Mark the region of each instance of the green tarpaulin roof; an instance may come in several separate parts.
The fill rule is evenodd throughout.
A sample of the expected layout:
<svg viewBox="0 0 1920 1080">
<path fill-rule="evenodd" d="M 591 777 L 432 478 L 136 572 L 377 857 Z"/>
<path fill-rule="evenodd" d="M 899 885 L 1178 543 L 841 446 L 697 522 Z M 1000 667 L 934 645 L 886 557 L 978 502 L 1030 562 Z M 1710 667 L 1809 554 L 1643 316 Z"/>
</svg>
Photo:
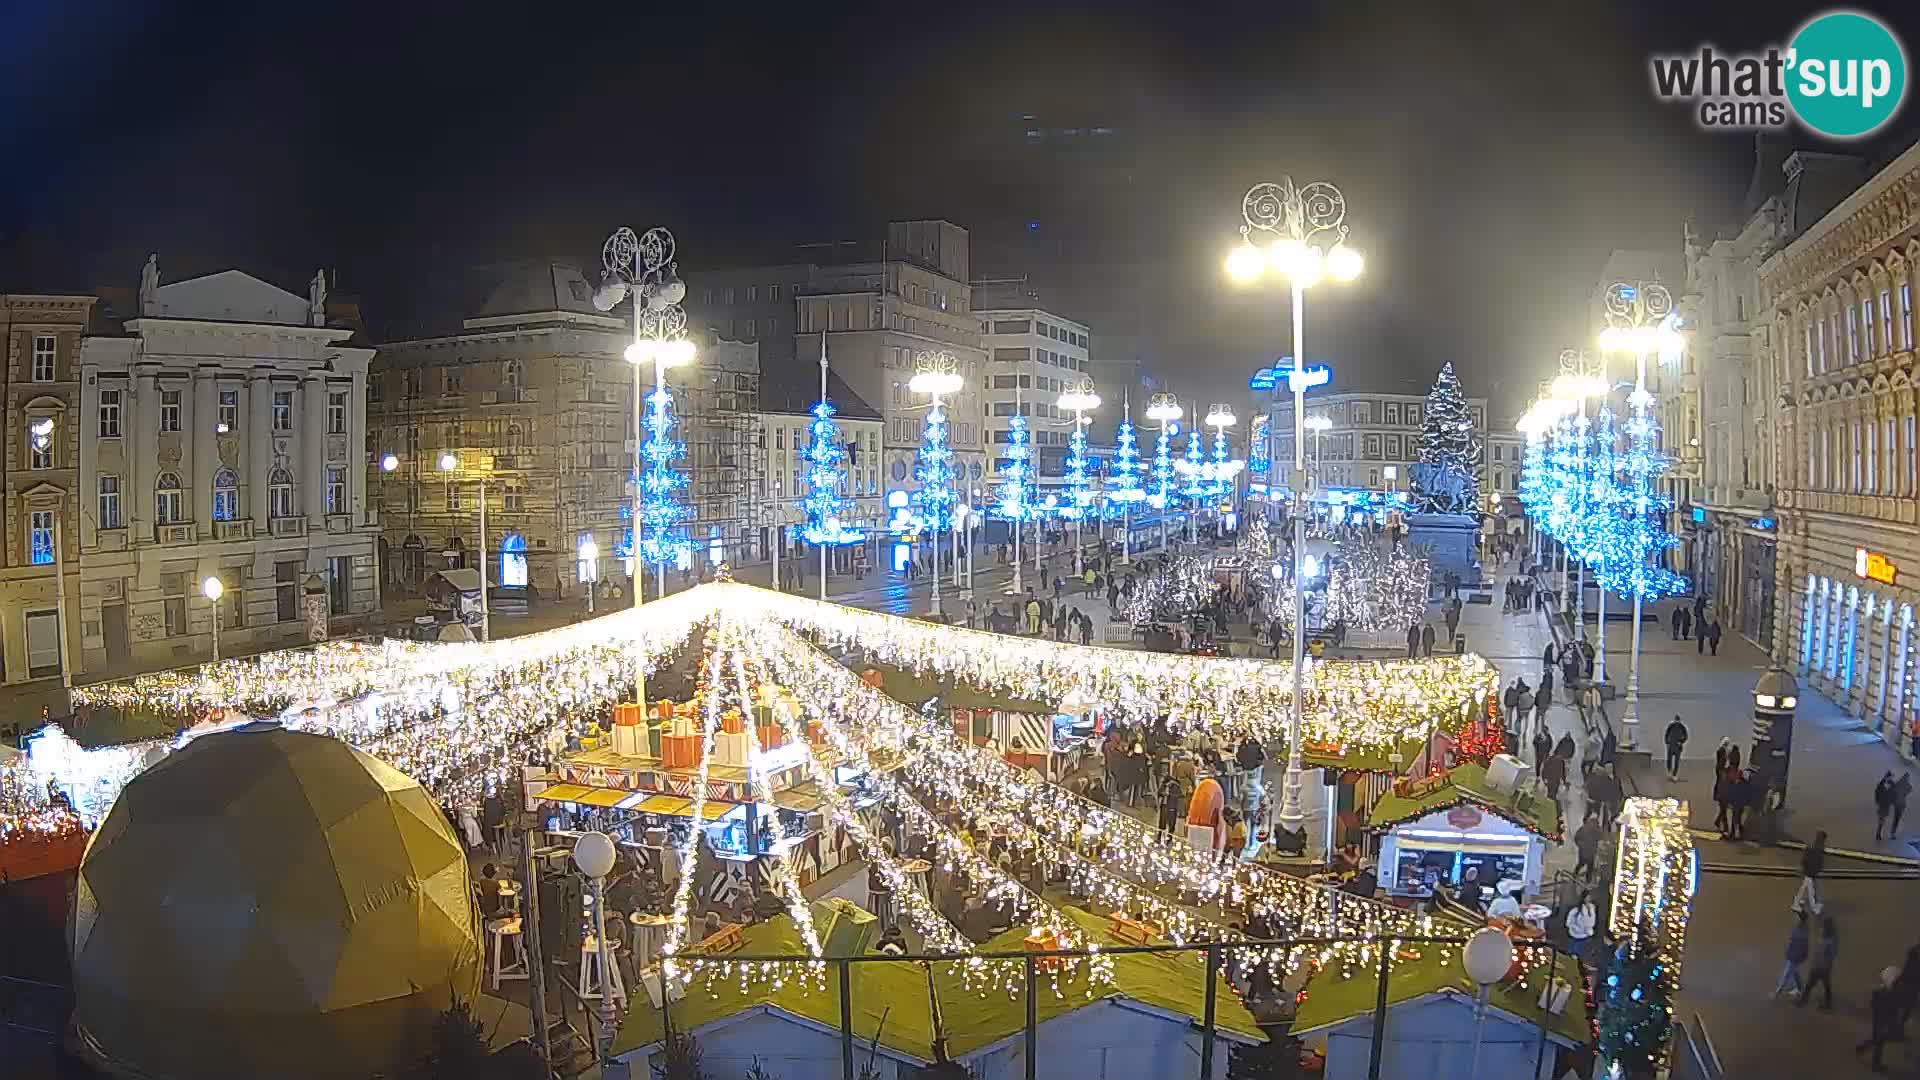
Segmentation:
<svg viewBox="0 0 1920 1080">
<path fill-rule="evenodd" d="M 924 967 L 910 962 L 860 963 L 851 966 L 852 1014 L 855 1041 L 864 1046 L 878 1033 L 879 1044 L 897 1053 L 925 1062 L 933 1061 L 934 1028 Z M 1123 997 L 1149 1007 L 1198 1019 L 1204 1015 L 1204 954 L 1186 953 L 1112 955 L 1114 979 L 1087 998 L 1084 980 L 1076 974 L 1062 981 L 1063 997 L 1055 997 L 1043 975 L 1037 1011 L 1041 1024 L 1097 1000 Z M 683 999 L 672 1004 L 675 1027 L 689 1032 L 756 1006 L 771 1006 L 835 1030 L 841 1025 L 837 973 L 829 971 L 824 988 L 807 989 L 795 978 L 776 991 L 764 983 L 751 984 L 744 993 L 735 979 L 717 979 L 711 990 L 696 976 Z M 1015 1034 L 1025 1026 L 1025 1001 L 1000 991 L 969 992 L 946 965 L 936 964 L 933 978 L 950 1055 L 962 1056 Z M 644 994 L 637 993 L 612 1048 L 616 1056 L 658 1042 L 662 1033 L 661 1015 Z M 741 955 L 805 955 L 798 935 L 785 916 L 746 928 Z M 1254 1042 L 1266 1041 L 1260 1027 L 1222 979 L 1216 997 L 1216 1024 L 1223 1034 Z M 1102 944 L 1112 944 L 1105 918 L 1070 907 L 1062 912 Z M 1018 952 L 1023 948 L 1024 928 L 1005 933 L 981 946 L 980 952 Z"/>
<path fill-rule="evenodd" d="M 1370 967 L 1349 976 L 1340 970 L 1325 969 L 1308 982 L 1306 999 L 1300 1003 L 1290 1031 L 1298 1036 L 1371 1013 L 1377 1005 L 1378 974 Z M 1441 946 L 1426 944 L 1421 958 L 1393 967 L 1388 988 L 1389 1006 L 1446 990 L 1455 990 L 1471 1001 L 1477 992 L 1457 956 L 1443 960 Z M 1550 1018 L 1550 1031 L 1578 1045 L 1585 1045 L 1591 1036 L 1577 963 L 1572 957 L 1555 952 L 1560 978 L 1573 986 L 1562 1012 Z M 1496 983 L 1490 992 L 1489 1004 L 1530 1023 L 1538 1024 L 1545 1013 L 1538 1003 L 1543 987 L 1537 978 L 1529 978 L 1525 990 L 1516 983 Z"/>
<path fill-rule="evenodd" d="M 1053 716 L 1057 709 L 1045 702 L 1016 696 L 931 674 L 921 675 L 888 665 L 870 662 L 857 667 L 860 672 L 871 670 L 879 672 L 882 678 L 882 690 L 888 696 L 901 703 L 917 707 L 936 696 L 948 707 L 995 710 Z"/>
<path fill-rule="evenodd" d="M 1388 828 L 1455 805 L 1471 804 L 1546 838 L 1559 840 L 1561 823 L 1558 805 L 1541 794 L 1533 797 L 1527 810 L 1519 809 L 1515 803 L 1515 793 L 1495 790 L 1487 783 L 1485 767 L 1472 761 L 1458 766 L 1446 774 L 1452 782 L 1417 797 L 1401 796 L 1390 791 L 1377 801 L 1368 816 L 1369 825 L 1375 828 Z"/>
</svg>

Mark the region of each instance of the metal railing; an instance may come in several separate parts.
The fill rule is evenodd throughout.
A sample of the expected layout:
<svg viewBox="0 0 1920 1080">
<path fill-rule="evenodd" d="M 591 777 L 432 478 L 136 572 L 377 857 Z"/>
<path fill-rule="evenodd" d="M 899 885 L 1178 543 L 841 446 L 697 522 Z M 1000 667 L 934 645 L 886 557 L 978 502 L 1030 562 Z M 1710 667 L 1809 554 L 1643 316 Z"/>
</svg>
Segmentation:
<svg viewBox="0 0 1920 1080">
<path fill-rule="evenodd" d="M 1040 1069 L 1039 1009 L 1054 963 L 1086 961 L 1094 952 L 1067 949 L 1017 952 L 870 954 L 816 959 L 801 956 L 736 953 L 711 957 L 711 961 L 741 968 L 825 965 L 827 984 L 837 988 L 839 1054 L 842 1080 L 855 1080 L 860 1074 L 861 1044 L 884 1043 L 884 1014 L 871 1030 L 856 1030 L 854 1002 L 858 986 L 852 974 L 857 964 L 918 964 L 927 968 L 930 994 L 935 965 L 986 961 L 1020 965 L 1024 1015 L 1017 1063 L 1009 1063 L 1007 1073 L 1035 1080 L 1042 1076 L 1072 1075 L 1071 1068 Z M 1286 951 L 1360 943 L 1378 945 L 1388 939 L 1354 936 L 1332 936 L 1181 944 L 1101 946 L 1096 955 L 1107 958 L 1146 955 L 1199 955 L 1193 976 L 1205 978 L 1200 1015 L 1193 1018 L 1201 1037 L 1194 1072 L 1172 1072 L 1167 1076 L 1213 1077 L 1223 1043 L 1251 1041 L 1221 1039 L 1218 1021 L 1223 974 L 1245 981 L 1251 968 L 1236 969 L 1235 958 L 1240 954 L 1286 955 Z M 1392 938 L 1396 948 L 1378 948 L 1372 1009 L 1349 1017 L 1371 1016 L 1368 1080 L 1379 1078 L 1387 1039 L 1389 1003 L 1397 948 L 1423 945 L 1464 947 L 1464 937 L 1417 936 Z M 1570 985 L 1572 994 L 1581 994 L 1580 964 L 1545 940 L 1514 940 L 1516 955 L 1524 961 L 1532 950 L 1548 949 L 1550 966 L 1543 988 L 1527 987 L 1526 996 L 1535 1000 L 1557 977 Z M 1547 1052 L 1549 1013 L 1540 1008 L 1534 1021 L 1537 1032 L 1534 1073 L 1538 1074 Z M 661 1031 L 687 1032 L 687 1027 L 674 1024 L 672 995 L 662 993 L 658 1007 Z M 936 1054 L 954 1032 L 941 1032 L 938 1008 L 934 1012 Z M 634 1049 L 657 1053 L 663 1043 L 656 1039 Z M 1277 1001 L 1287 996 L 1276 974 L 1272 981 Z M 696 971 L 691 981 L 695 993 L 704 981 Z M 860 1015 L 871 1018 L 882 1010 L 869 1008 Z M 1010 1040 L 996 1037 L 989 1045 L 1006 1045 Z M 653 967 L 639 981 L 656 978 Z"/>
</svg>

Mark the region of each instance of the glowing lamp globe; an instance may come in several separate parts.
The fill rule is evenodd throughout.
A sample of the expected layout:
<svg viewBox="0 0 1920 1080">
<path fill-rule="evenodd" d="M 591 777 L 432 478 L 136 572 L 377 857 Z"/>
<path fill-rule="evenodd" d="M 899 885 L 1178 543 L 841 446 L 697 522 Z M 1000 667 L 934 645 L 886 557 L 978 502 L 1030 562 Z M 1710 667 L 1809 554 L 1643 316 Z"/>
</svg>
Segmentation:
<svg viewBox="0 0 1920 1080">
<path fill-rule="evenodd" d="M 607 834 L 600 832 L 587 832 L 576 841 L 572 854 L 572 859 L 581 872 L 590 878 L 603 878 L 612 870 L 616 860 L 616 851 L 613 841 Z"/>
<path fill-rule="evenodd" d="M 1462 951 L 1462 964 L 1470 979 L 1480 986 L 1488 986 L 1503 979 L 1512 968 L 1515 952 L 1513 943 L 1504 932 L 1490 927 L 1481 929 L 1470 936 Z"/>
<path fill-rule="evenodd" d="M 662 343 L 657 358 L 662 367 L 671 368 L 687 365 L 693 362 L 697 354 L 697 347 L 690 339 L 681 338 Z"/>
<path fill-rule="evenodd" d="M 396 470 L 399 464 L 399 460 L 396 455 L 390 453 L 383 456 L 381 460 L 381 467 L 384 472 L 392 472 Z"/>
<path fill-rule="evenodd" d="M 1184 414 L 1184 410 L 1172 395 L 1156 394 L 1145 413 L 1148 419 L 1163 423 L 1179 420 Z"/>
<path fill-rule="evenodd" d="M 1261 277 L 1267 261 L 1260 251 L 1249 243 L 1243 243 L 1234 249 L 1225 260 L 1225 269 L 1229 276 L 1239 282 L 1251 282 Z"/>
<path fill-rule="evenodd" d="M 1327 254 L 1325 267 L 1327 275 L 1335 280 L 1344 282 L 1354 280 L 1360 276 L 1364 268 L 1364 259 L 1359 252 L 1343 244 L 1336 244 Z"/>
<path fill-rule="evenodd" d="M 431 1051 L 434 1018 L 454 1002 L 476 1002 L 482 969 L 478 917 L 465 850 L 430 794 L 392 766 L 333 738 L 259 722 L 197 738 L 128 781 L 88 844 L 75 885 L 71 935 L 75 1024 L 87 1053 L 113 1075 L 300 1078 L 416 1075 Z"/>
<path fill-rule="evenodd" d="M 458 464 L 458 460 L 457 456 L 450 452 L 441 454 L 438 464 L 441 471 L 452 471 L 456 469 Z"/>
<path fill-rule="evenodd" d="M 1056 401 L 1059 408 L 1075 412 L 1091 411 L 1098 408 L 1102 399 L 1089 388 L 1083 387 L 1063 392 Z"/>
<path fill-rule="evenodd" d="M 1217 428 L 1230 427 L 1237 423 L 1237 418 L 1228 405 L 1216 405 L 1211 407 L 1204 420 L 1206 425 Z"/>
<path fill-rule="evenodd" d="M 627 295 L 628 287 L 625 282 L 616 279 L 603 282 L 592 294 L 592 302 L 595 308 L 601 311 L 608 311 L 623 301 Z"/>
<path fill-rule="evenodd" d="M 631 343 L 623 350 L 623 357 L 628 363 L 637 365 L 646 363 L 652 359 L 658 343 L 650 340 L 643 340 Z"/>
<path fill-rule="evenodd" d="M 204 579 L 202 586 L 202 592 L 207 600 L 217 602 L 224 595 L 224 586 L 220 579 L 216 577 L 210 576 Z"/>
</svg>

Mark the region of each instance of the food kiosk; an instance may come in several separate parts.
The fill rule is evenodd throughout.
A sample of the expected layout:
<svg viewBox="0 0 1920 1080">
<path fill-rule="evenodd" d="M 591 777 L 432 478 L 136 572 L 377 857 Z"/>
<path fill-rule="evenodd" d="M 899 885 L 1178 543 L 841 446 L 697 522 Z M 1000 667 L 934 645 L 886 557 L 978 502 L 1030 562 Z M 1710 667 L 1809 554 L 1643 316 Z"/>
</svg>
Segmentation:
<svg viewBox="0 0 1920 1080">
<path fill-rule="evenodd" d="M 1448 771 L 1419 779 L 1400 781 L 1374 804 L 1368 816 L 1369 828 L 1381 836 L 1377 875 L 1380 887 L 1392 896 L 1431 897 L 1437 884 L 1458 887 L 1469 867 L 1479 868 L 1478 882 L 1491 891 L 1502 880 L 1519 880 L 1521 896 L 1539 892 L 1546 844 L 1561 839 L 1558 805 L 1526 784 L 1509 789 L 1488 783 L 1486 767 L 1469 761 Z"/>
</svg>

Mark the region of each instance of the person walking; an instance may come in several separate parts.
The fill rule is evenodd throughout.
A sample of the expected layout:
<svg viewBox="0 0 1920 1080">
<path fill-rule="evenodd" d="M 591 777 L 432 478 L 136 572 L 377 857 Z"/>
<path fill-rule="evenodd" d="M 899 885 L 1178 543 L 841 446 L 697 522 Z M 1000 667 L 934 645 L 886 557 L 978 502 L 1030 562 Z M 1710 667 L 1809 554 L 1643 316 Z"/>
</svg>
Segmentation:
<svg viewBox="0 0 1920 1080">
<path fill-rule="evenodd" d="M 1677 641 L 1682 640 L 1684 620 L 1686 616 L 1686 610 L 1682 607 L 1676 607 L 1673 611 L 1670 618 L 1672 640 Z"/>
<path fill-rule="evenodd" d="M 1738 775 L 1737 769 L 1730 769 L 1723 764 L 1716 768 L 1712 797 L 1716 807 L 1714 826 L 1723 840 L 1730 839 L 1731 792 Z M 1717 761 L 1724 761 L 1724 755 L 1717 755 Z"/>
<path fill-rule="evenodd" d="M 1822 1011 L 1831 1011 L 1833 1007 L 1832 990 L 1832 974 L 1839 947 L 1835 919 L 1830 915 L 1823 918 L 1820 925 L 1821 935 L 1818 948 L 1813 951 L 1806 981 L 1796 1001 L 1796 1006 L 1804 1007 L 1816 985 L 1820 986 L 1824 993 L 1823 1003 L 1820 1007 Z"/>
<path fill-rule="evenodd" d="M 1558 804 L 1560 791 L 1567 781 L 1567 759 L 1555 753 L 1549 753 L 1541 769 L 1541 773 L 1549 799 Z"/>
<path fill-rule="evenodd" d="M 1889 769 L 1876 784 L 1873 793 L 1877 821 L 1874 840 L 1881 841 L 1893 804 L 1893 790 L 1895 782 Z"/>
<path fill-rule="evenodd" d="M 1026 625 L 1026 632 L 1028 636 L 1037 636 L 1040 632 L 1040 626 L 1042 610 L 1040 603 L 1029 590 L 1027 600 L 1024 606 Z"/>
<path fill-rule="evenodd" d="M 1536 704 L 1550 704 L 1554 687 L 1554 675 L 1552 666 L 1543 669 L 1536 697 Z"/>
<path fill-rule="evenodd" d="M 1604 834 L 1596 813 L 1590 807 L 1582 824 L 1576 831 L 1573 838 L 1577 854 L 1577 860 L 1573 875 L 1577 878 L 1583 877 L 1584 873 L 1596 870 L 1598 849 Z"/>
<path fill-rule="evenodd" d="M 1620 784 L 1610 768 L 1593 765 L 1586 772 L 1585 783 L 1589 807 L 1598 814 L 1603 828 L 1611 828 L 1622 801 Z"/>
<path fill-rule="evenodd" d="M 1790 908 L 1797 913 L 1811 917 L 1822 915 L 1824 905 L 1820 895 L 1818 882 L 1824 867 L 1828 834 L 1825 830 L 1818 830 L 1814 839 L 1803 852 L 1801 863 L 1802 877 Z"/>
<path fill-rule="evenodd" d="M 1449 644 L 1457 637 L 1457 629 L 1461 616 L 1459 604 L 1457 600 L 1447 606 L 1444 613 L 1444 619 L 1447 630 Z"/>
<path fill-rule="evenodd" d="M 1575 751 L 1575 745 L 1569 733 L 1563 733 L 1561 737 L 1555 744 L 1554 753 L 1567 761 L 1570 767 Z"/>
<path fill-rule="evenodd" d="M 1551 737 L 1543 727 L 1536 727 L 1531 743 L 1534 756 L 1537 775 L 1544 781 L 1546 771 L 1546 762 L 1552 751 L 1552 742 Z"/>
<path fill-rule="evenodd" d="M 1756 795 L 1755 785 L 1749 771 L 1731 770 L 1727 791 L 1730 812 L 1728 840 L 1741 840 L 1744 833 L 1744 818 Z"/>
<path fill-rule="evenodd" d="M 1855 1050 L 1856 1054 L 1872 1049 L 1871 1068 L 1877 1073 L 1886 1071 L 1883 1059 L 1883 1048 L 1886 1042 L 1894 1038 L 1899 1025 L 1900 1003 L 1894 984 L 1901 974 L 1900 968 L 1886 967 L 1880 974 L 1880 986 L 1873 991 L 1870 1000 L 1870 1032 L 1868 1038 L 1857 1044 Z"/>
<path fill-rule="evenodd" d="M 1771 997 L 1779 997 L 1783 992 L 1798 993 L 1802 988 L 1800 965 L 1805 962 L 1809 954 L 1809 928 L 1807 914 L 1801 913 L 1796 916 L 1795 924 L 1790 932 L 1784 955 L 1784 965 Z"/>
<path fill-rule="evenodd" d="M 1911 773 L 1903 772 L 1901 778 L 1895 782 L 1892 792 L 1892 819 L 1888 836 L 1897 838 L 1912 789 Z"/>
<path fill-rule="evenodd" d="M 1705 634 L 1705 639 L 1708 645 L 1710 655 L 1717 657 L 1717 651 L 1722 635 L 1722 627 L 1717 618 L 1708 623 Z"/>
<path fill-rule="evenodd" d="M 1543 679 L 1543 684 L 1534 699 L 1534 720 L 1536 728 L 1543 731 L 1546 729 L 1546 717 L 1550 703 L 1551 680 L 1550 675 Z"/>
<path fill-rule="evenodd" d="M 1420 641 L 1424 657 L 1431 658 L 1433 653 L 1433 648 L 1437 635 L 1431 623 L 1423 623 L 1421 628 Z"/>
<path fill-rule="evenodd" d="M 1724 773 L 1730 764 L 1729 758 L 1733 750 L 1732 740 L 1724 736 L 1716 748 L 1715 755 L 1715 773 L 1716 777 Z"/>
<path fill-rule="evenodd" d="M 1596 928 L 1597 914 L 1590 890 L 1583 890 L 1572 908 L 1568 911 L 1565 922 L 1569 953 L 1582 965 L 1586 965 L 1590 952 L 1590 942 Z"/>
<path fill-rule="evenodd" d="M 1675 714 L 1673 721 L 1665 729 L 1664 740 L 1667 753 L 1666 766 L 1670 779 L 1677 781 L 1682 753 L 1689 734 L 1686 726 L 1679 715 Z"/>
<path fill-rule="evenodd" d="M 1407 632 L 1407 658 L 1412 659 L 1418 657 L 1421 640 L 1421 624 L 1409 625 Z"/>
</svg>

